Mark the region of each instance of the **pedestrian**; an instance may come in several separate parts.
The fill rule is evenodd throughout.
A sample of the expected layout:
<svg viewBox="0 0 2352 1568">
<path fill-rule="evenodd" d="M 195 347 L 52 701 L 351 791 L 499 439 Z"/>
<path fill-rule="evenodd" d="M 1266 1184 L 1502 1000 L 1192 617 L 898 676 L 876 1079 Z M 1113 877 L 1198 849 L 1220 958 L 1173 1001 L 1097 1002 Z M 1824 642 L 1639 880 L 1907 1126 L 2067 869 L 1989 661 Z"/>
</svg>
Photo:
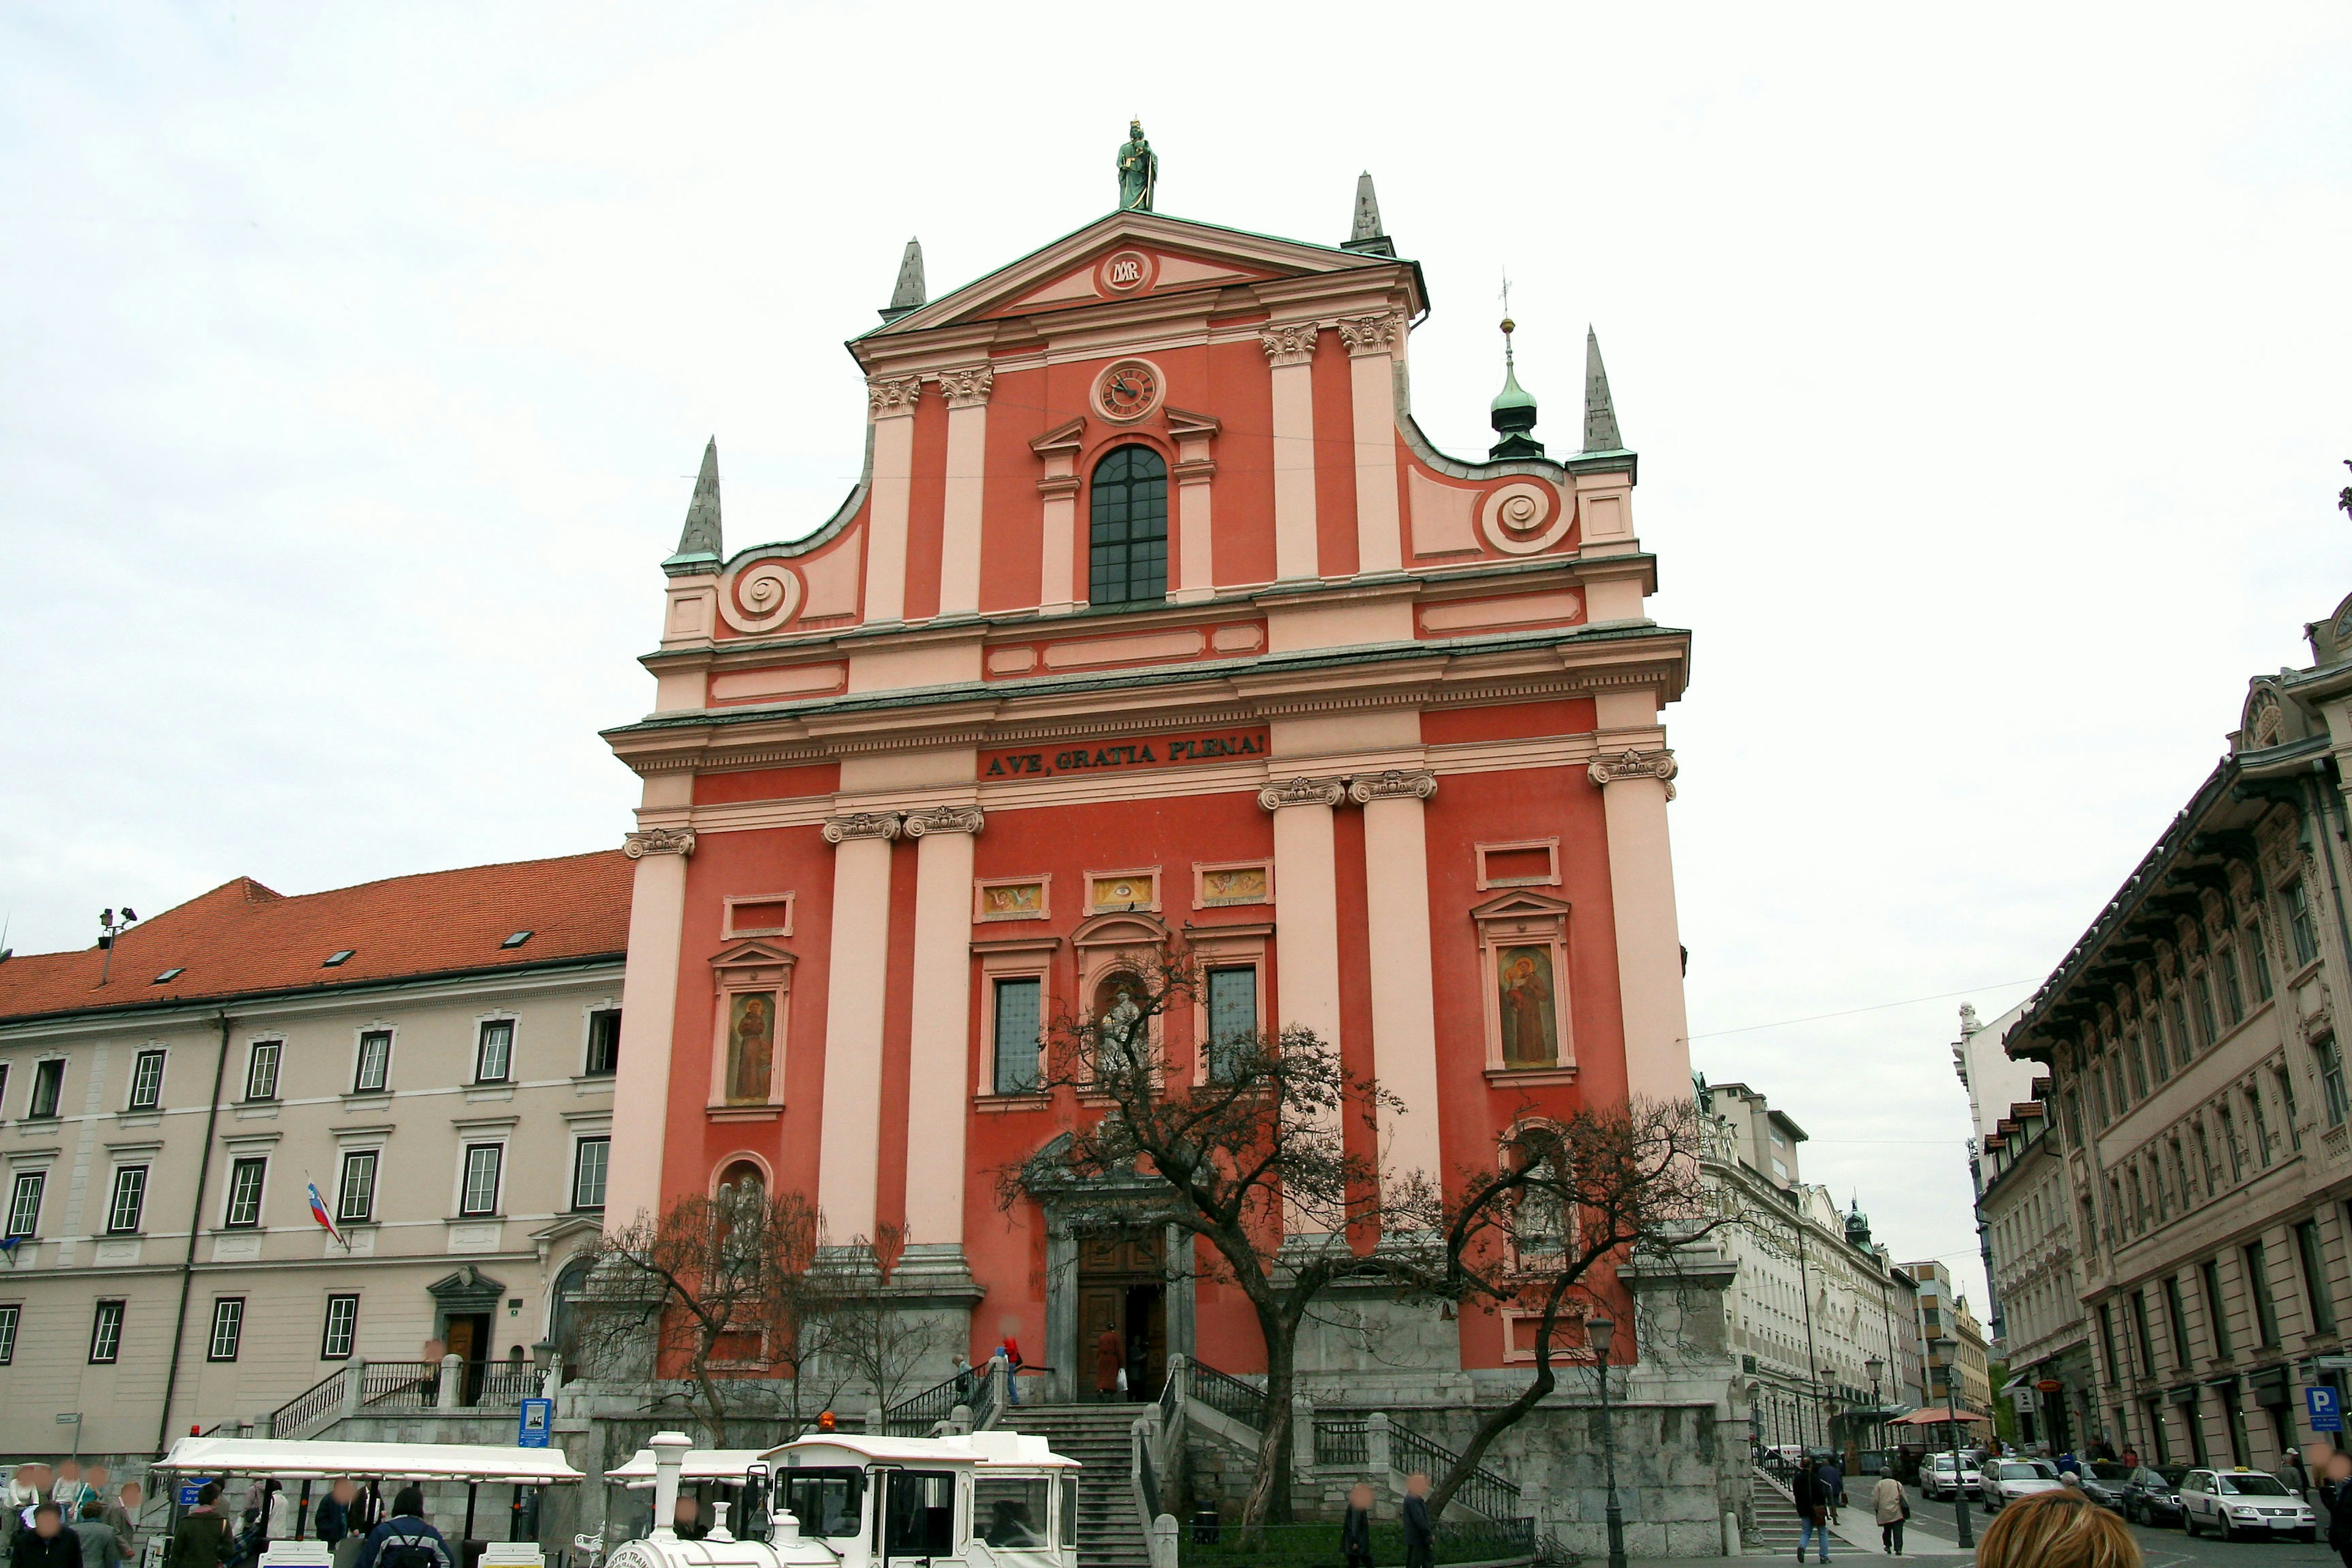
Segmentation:
<svg viewBox="0 0 2352 1568">
<path fill-rule="evenodd" d="M 351 1508 L 356 1497 L 356 1485 L 348 1478 L 339 1478 L 331 1484 L 329 1494 L 319 1505 L 313 1516 L 313 1526 L 317 1538 L 332 1549 L 351 1531 Z"/>
<path fill-rule="evenodd" d="M 2326 1542 L 2347 1568 L 2352 1568 L 2352 1456 L 2340 1449 L 2315 1445 L 2322 1482 L 2321 1491 L 2327 1517 Z"/>
<path fill-rule="evenodd" d="M 1825 1455 L 1816 1470 L 1821 1488 L 1821 1499 L 1827 1510 L 1828 1521 L 1832 1524 L 1839 1523 L 1839 1510 L 1844 1503 L 1844 1477 L 1833 1456 Z"/>
<path fill-rule="evenodd" d="M 1342 1521 L 1341 1539 L 1345 1568 L 1373 1568 L 1370 1531 L 1370 1513 L 1374 1501 L 1374 1490 L 1368 1482 L 1359 1482 L 1350 1490 Z"/>
<path fill-rule="evenodd" d="M 2071 1474 L 2079 1477 L 2081 1469 L 2080 1462 L 2070 1449 L 2061 1453 L 2055 1464 L 2056 1468 L 2062 1477 Z"/>
<path fill-rule="evenodd" d="M 452 1559 L 443 1537 L 425 1518 L 422 1488 L 407 1485 L 395 1493 L 389 1517 L 371 1531 L 359 1555 L 355 1568 L 452 1568 Z"/>
<path fill-rule="evenodd" d="M 1904 1527 L 1911 1512 L 1906 1494 L 1900 1481 L 1891 1475 L 1884 1475 L 1874 1485 L 1872 1497 L 1874 1517 L 1881 1529 L 1883 1552 L 1894 1556 L 1903 1556 Z"/>
<path fill-rule="evenodd" d="M 105 1520 L 124 1547 L 126 1559 L 135 1559 L 137 1519 L 144 1493 L 137 1480 L 124 1481 L 118 1489 L 115 1500 L 106 1508 Z"/>
<path fill-rule="evenodd" d="M 80 1505 L 89 1497 L 89 1489 L 83 1479 L 78 1458 L 68 1458 L 58 1465 L 56 1471 L 57 1479 L 50 1491 L 50 1500 L 58 1504 L 61 1510 L 70 1510 L 72 1517 L 78 1518 Z"/>
<path fill-rule="evenodd" d="M 1114 1322 L 1106 1326 L 1097 1338 L 1096 1348 L 1097 1360 L 1095 1384 L 1098 1401 L 1111 1403 L 1117 1397 L 1120 1377 L 1125 1363 L 1124 1340 Z"/>
<path fill-rule="evenodd" d="M 1433 1558 L 1433 1528 L 1426 1504 L 1431 1478 L 1425 1472 L 1416 1471 L 1408 1476 L 1406 1493 L 1401 1510 L 1404 1542 L 1404 1568 L 1432 1568 Z"/>
<path fill-rule="evenodd" d="M 0 1489 L 0 1542 L 10 1542 L 19 1529 L 26 1527 L 21 1516 L 45 1498 L 46 1486 L 40 1478 L 38 1466 L 19 1465 L 7 1486 Z"/>
<path fill-rule="evenodd" d="M 53 1501 L 45 1501 L 35 1508 L 33 1528 L 18 1532 L 11 1551 L 11 1568 L 82 1568 L 83 1561 L 79 1540 L 63 1528 L 59 1507 Z"/>
<path fill-rule="evenodd" d="M 2134 1447 L 2127 1443 L 2121 1456 L 2120 1462 L 2128 1468 L 2135 1470 L 2140 1468 L 2140 1459 Z"/>
<path fill-rule="evenodd" d="M 2034 1494 L 2004 1507 L 1985 1531 L 1977 1550 L 1976 1568 L 2145 1568 L 2141 1552 L 2120 1517 L 2095 1504 L 2082 1491 L 2069 1489 Z"/>
<path fill-rule="evenodd" d="M 128 1546 L 106 1522 L 107 1504 L 97 1497 L 83 1504 L 81 1519 L 70 1528 L 78 1541 L 82 1568 L 116 1568 L 129 1557 Z"/>
<path fill-rule="evenodd" d="M 2301 1455 L 2291 1449 L 2276 1473 L 2276 1477 L 2286 1489 L 2299 1499 L 2305 1499 L 2311 1487 L 2311 1479 Z"/>
<path fill-rule="evenodd" d="M 1791 1502 L 1801 1524 L 1801 1537 L 1797 1551 L 1797 1561 L 1804 1562 L 1807 1545 L 1818 1539 L 1819 1562 L 1828 1563 L 1827 1508 L 1821 1496 L 1820 1471 L 1811 1465 L 1801 1464 L 1791 1476 Z"/>
<path fill-rule="evenodd" d="M 174 1525 L 166 1551 L 165 1568 L 217 1568 L 231 1556 L 231 1522 L 218 1509 L 223 1489 L 218 1481 L 207 1481 L 198 1489 L 196 1504 Z"/>
</svg>

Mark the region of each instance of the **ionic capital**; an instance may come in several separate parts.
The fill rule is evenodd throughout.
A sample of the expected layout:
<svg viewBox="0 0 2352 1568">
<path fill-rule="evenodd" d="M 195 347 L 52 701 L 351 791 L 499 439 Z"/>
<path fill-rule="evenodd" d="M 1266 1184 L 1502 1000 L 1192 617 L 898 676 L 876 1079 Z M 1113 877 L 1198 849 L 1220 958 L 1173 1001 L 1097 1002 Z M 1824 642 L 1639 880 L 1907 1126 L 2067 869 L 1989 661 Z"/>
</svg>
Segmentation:
<svg viewBox="0 0 2352 1568">
<path fill-rule="evenodd" d="M 1647 752 L 1629 749 L 1617 755 L 1598 757 L 1589 765 L 1588 777 L 1596 787 L 1624 780 L 1653 778 L 1664 783 L 1675 777 L 1678 770 L 1674 753 L 1663 749 Z M 1672 798 L 1674 792 L 1671 783 L 1667 783 L 1668 798 Z"/>
<path fill-rule="evenodd" d="M 638 860 L 648 855 L 674 854 L 688 858 L 696 847 L 696 833 L 690 828 L 654 827 L 632 832 L 625 836 L 622 850 L 626 859 Z"/>
<path fill-rule="evenodd" d="M 1348 352 L 1351 357 L 1394 353 L 1404 319 L 1400 312 L 1390 311 L 1353 318 L 1342 318 L 1339 323 L 1339 330 Z"/>
<path fill-rule="evenodd" d="M 1409 798 L 1426 801 L 1437 792 L 1437 780 L 1433 773 L 1424 770 L 1397 770 L 1391 769 L 1376 775 L 1357 777 L 1350 782 L 1348 792 L 1350 798 L 1360 805 L 1377 800 Z"/>
<path fill-rule="evenodd" d="M 1276 367 L 1307 363 L 1312 359 L 1320 328 L 1318 322 L 1306 321 L 1271 326 L 1260 331 L 1261 345 L 1271 365 Z"/>
<path fill-rule="evenodd" d="M 824 823 L 821 831 L 825 842 L 837 845 L 850 839 L 896 839 L 901 831 L 901 817 L 896 812 L 859 812 L 829 818 Z"/>
<path fill-rule="evenodd" d="M 983 364 L 956 368 L 939 373 L 939 381 L 949 409 L 986 405 L 992 389 L 993 374 L 992 364 Z"/>
<path fill-rule="evenodd" d="M 1346 788 L 1339 779 L 1301 777 L 1261 788 L 1257 800 L 1263 809 L 1271 812 L 1288 806 L 1309 805 L 1336 806 L 1346 797 Z"/>
<path fill-rule="evenodd" d="M 922 381 L 919 375 L 898 378 L 877 376 L 868 379 L 870 417 L 875 419 L 912 416 L 922 391 Z"/>
<path fill-rule="evenodd" d="M 977 836 L 984 826 L 984 814 L 981 807 L 971 805 L 944 805 L 908 813 L 904 819 L 903 832 L 908 838 L 919 838 L 927 835 L 960 833 Z"/>
</svg>

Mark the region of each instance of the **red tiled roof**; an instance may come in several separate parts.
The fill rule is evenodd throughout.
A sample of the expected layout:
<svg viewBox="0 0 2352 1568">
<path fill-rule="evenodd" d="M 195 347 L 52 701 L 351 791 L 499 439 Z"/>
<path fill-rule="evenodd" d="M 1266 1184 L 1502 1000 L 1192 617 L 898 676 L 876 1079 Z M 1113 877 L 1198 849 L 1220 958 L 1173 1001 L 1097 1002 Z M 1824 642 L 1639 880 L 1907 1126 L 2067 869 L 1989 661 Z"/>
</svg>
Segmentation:
<svg viewBox="0 0 2352 1568">
<path fill-rule="evenodd" d="M 393 980 L 619 955 L 625 950 L 632 883 L 631 864 L 616 850 L 422 874 L 307 895 L 284 897 L 249 878 L 240 878 L 128 930 L 117 941 L 108 984 L 98 984 L 107 954 L 99 950 L 16 956 L 0 963 L 0 1020 L 77 1011 L 131 1007 L 313 988 L 360 986 Z M 500 946 L 513 932 L 529 930 L 532 936 L 518 949 Z M 338 967 L 321 967 L 330 956 L 347 948 L 353 955 Z M 156 977 L 174 968 L 182 973 L 160 984 Z"/>
</svg>

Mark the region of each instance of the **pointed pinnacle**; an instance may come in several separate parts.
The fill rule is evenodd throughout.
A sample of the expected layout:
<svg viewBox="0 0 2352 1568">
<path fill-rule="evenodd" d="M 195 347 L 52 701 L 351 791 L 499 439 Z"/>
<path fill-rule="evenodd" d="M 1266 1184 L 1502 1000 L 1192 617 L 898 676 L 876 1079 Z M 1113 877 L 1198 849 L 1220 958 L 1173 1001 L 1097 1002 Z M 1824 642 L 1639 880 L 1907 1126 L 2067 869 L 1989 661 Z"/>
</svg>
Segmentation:
<svg viewBox="0 0 2352 1568">
<path fill-rule="evenodd" d="M 910 238 L 906 247 L 889 305 L 879 313 L 887 322 L 922 307 L 927 301 L 922 253 L 919 238 Z"/>
<path fill-rule="evenodd" d="M 1350 237 L 1341 248 L 1360 253 L 1392 256 L 1395 248 L 1384 232 L 1371 175 L 1365 172 L 1360 174 L 1357 187 Z"/>
<path fill-rule="evenodd" d="M 716 565 L 723 557 L 719 483 L 714 435 L 707 444 L 677 551 L 664 564 L 667 569 L 685 563 L 689 570 Z"/>
<path fill-rule="evenodd" d="M 1583 448 L 1587 453 L 1622 450 L 1623 445 L 1595 331 L 1588 326 L 1585 425 Z"/>
</svg>

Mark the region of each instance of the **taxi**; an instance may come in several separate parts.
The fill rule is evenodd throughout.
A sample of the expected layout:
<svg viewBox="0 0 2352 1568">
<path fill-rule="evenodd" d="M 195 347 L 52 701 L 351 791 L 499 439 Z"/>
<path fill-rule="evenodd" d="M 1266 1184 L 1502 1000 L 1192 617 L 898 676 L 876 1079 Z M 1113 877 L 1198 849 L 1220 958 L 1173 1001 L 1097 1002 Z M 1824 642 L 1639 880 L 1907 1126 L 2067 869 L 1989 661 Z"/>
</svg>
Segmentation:
<svg viewBox="0 0 2352 1568">
<path fill-rule="evenodd" d="M 2191 1468 L 2183 1479 L 2179 1492 L 2183 1528 L 2192 1538 L 2210 1529 L 2231 1540 L 2242 1534 L 2269 1536 L 2287 1534 L 2303 1542 L 2315 1541 L 2317 1521 L 2312 1509 L 2273 1475 L 2244 1468 L 2222 1469 Z"/>
</svg>

